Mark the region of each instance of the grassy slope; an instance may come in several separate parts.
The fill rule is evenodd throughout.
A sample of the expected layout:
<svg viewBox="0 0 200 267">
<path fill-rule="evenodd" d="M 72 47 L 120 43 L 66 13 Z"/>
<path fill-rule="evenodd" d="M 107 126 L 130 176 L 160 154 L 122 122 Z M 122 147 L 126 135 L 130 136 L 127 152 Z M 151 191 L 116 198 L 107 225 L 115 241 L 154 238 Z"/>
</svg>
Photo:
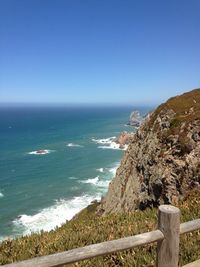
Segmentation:
<svg viewBox="0 0 200 267">
<path fill-rule="evenodd" d="M 156 229 L 157 221 L 157 209 L 148 209 L 144 211 L 138 211 L 134 213 L 110 215 L 103 217 L 95 216 L 95 209 L 97 204 L 93 204 L 84 210 L 73 220 L 62 226 L 62 227 L 48 233 L 44 232 L 40 234 L 33 234 L 28 237 L 24 237 L 11 241 L 4 241 L 0 246 L 0 263 L 3 264 L 30 258 L 37 256 L 50 254 L 103 241 L 115 239 Z M 148 245 L 148 246 L 111 255 L 97 258 L 72 265 L 70 266 L 97 266 L 101 267 L 108 266 L 147 266 L 145 267 L 155 266 L 155 245 Z M 200 258 L 200 232 L 196 232 L 185 235 L 181 238 L 181 249 L 180 266 L 194 260 Z M 179 206 L 181 210 L 182 216 L 181 220 L 182 222 L 191 220 L 200 217 L 200 194 L 198 192 L 192 194 L 185 200 L 181 202 Z"/>
<path fill-rule="evenodd" d="M 180 145 L 180 147 L 184 154 L 186 152 L 190 152 L 190 146 L 188 142 L 189 141 L 187 136 L 188 132 L 188 126 L 190 123 L 200 119 L 200 89 L 196 89 L 178 96 L 173 97 L 168 100 L 164 103 L 159 106 L 153 113 L 146 129 L 147 133 L 153 124 L 153 130 L 158 133 L 158 135 L 164 144 L 170 135 L 177 135 L 179 136 L 178 140 Z M 160 131 L 159 125 L 158 121 L 156 124 L 155 122 L 158 115 L 166 114 L 167 110 L 172 110 L 176 113 L 174 117 L 170 123 L 170 128 L 166 131 Z"/>
<path fill-rule="evenodd" d="M 200 111 L 200 89 L 196 89 L 189 92 L 182 94 L 183 95 L 173 97 L 169 99 L 164 103 L 162 104 L 155 110 L 154 115 L 152 119 L 155 120 L 155 119 L 159 113 L 166 110 L 171 109 L 176 113 L 175 119 L 186 122 L 191 121 L 197 118 L 199 119 Z M 191 117 L 190 110 L 192 107 L 193 109 L 193 114 Z"/>
<path fill-rule="evenodd" d="M 200 89 L 195 89 L 195 90 L 182 94 L 183 95 L 173 97 L 169 99 L 164 103 L 159 106 L 158 107 L 154 112 L 151 117 L 151 119 L 149 123 L 149 125 L 151 128 L 155 120 L 159 114 L 166 113 L 167 110 L 173 110 L 176 114 L 172 122 L 171 123 L 171 130 L 175 130 L 176 128 L 176 132 L 179 133 L 179 128 L 180 130 L 181 123 L 185 122 L 187 124 L 192 121 L 200 118 Z M 192 107 L 192 111 L 191 113 L 191 109 Z"/>
</svg>

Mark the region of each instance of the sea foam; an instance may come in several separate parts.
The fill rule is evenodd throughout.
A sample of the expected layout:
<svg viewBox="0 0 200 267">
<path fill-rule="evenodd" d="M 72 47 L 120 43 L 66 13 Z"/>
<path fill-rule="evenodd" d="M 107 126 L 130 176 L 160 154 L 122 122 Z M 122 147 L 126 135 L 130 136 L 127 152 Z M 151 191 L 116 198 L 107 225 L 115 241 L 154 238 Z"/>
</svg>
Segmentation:
<svg viewBox="0 0 200 267">
<path fill-rule="evenodd" d="M 119 150 L 120 149 L 120 145 L 115 143 L 116 142 L 112 142 L 112 143 L 106 146 L 98 146 L 98 148 L 105 149 L 110 149 Z"/>
<path fill-rule="evenodd" d="M 111 144 L 114 140 L 116 137 L 117 136 L 112 136 L 112 137 L 101 139 L 94 139 L 94 138 L 91 140 L 97 144 Z"/>
<path fill-rule="evenodd" d="M 28 154 L 33 155 L 43 155 L 48 154 L 52 152 L 54 152 L 54 150 L 42 149 L 39 150 L 28 152 Z"/>
<path fill-rule="evenodd" d="M 19 216 L 13 222 L 14 227 L 14 231 L 19 233 L 21 236 L 21 232 L 23 232 L 23 235 L 28 235 L 34 232 L 40 232 L 41 230 L 48 231 L 60 226 L 66 222 L 66 221 L 71 219 L 74 215 L 91 203 L 95 199 L 100 199 L 100 195 L 94 195 L 96 196 L 86 195 L 75 197 L 70 200 L 66 200 L 62 199 L 58 201 L 53 205 L 49 207 L 42 210 L 36 214 L 32 215 L 28 215 L 24 214 Z"/>
<path fill-rule="evenodd" d="M 47 208 L 45 208 L 33 215 L 26 215 L 28 214 L 19 215 L 13 222 L 13 232 L 17 235 L 28 235 L 34 232 L 40 232 L 41 230 L 45 231 L 49 231 L 61 226 L 63 224 L 68 220 L 69 220 L 76 214 L 81 210 L 87 206 L 94 200 L 100 200 L 102 195 L 106 192 L 110 182 L 111 178 L 114 176 L 119 165 L 119 161 L 111 168 L 105 168 L 105 172 L 110 173 L 108 178 L 98 176 L 84 180 L 78 182 L 94 185 L 97 189 L 93 195 L 84 195 L 77 197 L 75 197 L 69 200 L 62 199 L 55 202 L 55 204 Z M 69 179 L 78 179 L 75 177 L 69 177 Z"/>
<path fill-rule="evenodd" d="M 104 172 L 104 168 L 100 168 L 98 169 L 95 170 L 101 173 L 102 173 Z"/>
<path fill-rule="evenodd" d="M 120 164 L 119 162 L 115 167 L 109 169 L 109 172 L 112 173 L 113 176 L 117 175 L 116 174 L 116 172 Z"/>
<path fill-rule="evenodd" d="M 68 177 L 68 179 L 73 180 L 77 180 L 79 178 L 75 177 L 71 176 L 72 177 Z"/>
<path fill-rule="evenodd" d="M 88 179 L 87 180 L 79 181 L 82 183 L 95 185 L 97 188 L 102 189 L 102 188 L 106 190 L 103 190 L 106 191 L 110 182 L 110 178 L 108 179 L 104 178 L 100 178 L 98 175 L 97 177 Z M 102 190 L 100 190 L 101 191 L 102 193 Z"/>
<path fill-rule="evenodd" d="M 3 198 L 4 196 L 4 195 L 1 191 L 0 193 L 0 198 Z"/>
<path fill-rule="evenodd" d="M 122 150 L 126 150 L 128 146 L 126 145 L 124 145 L 122 149 L 120 146 L 120 144 L 119 144 L 114 141 L 116 138 L 116 136 L 112 136 L 114 137 L 111 137 L 103 139 L 94 139 L 94 138 L 91 140 L 97 144 L 101 144 L 102 145 L 98 146 L 98 148 L 105 149 Z"/>
<path fill-rule="evenodd" d="M 81 183 L 85 183 L 88 184 L 86 183 L 90 184 L 97 185 L 99 180 L 99 176 L 98 176 L 94 178 L 92 178 L 85 180 L 80 181 Z"/>
<path fill-rule="evenodd" d="M 67 146 L 68 147 L 84 147 L 81 145 L 72 143 L 68 143 Z"/>
</svg>

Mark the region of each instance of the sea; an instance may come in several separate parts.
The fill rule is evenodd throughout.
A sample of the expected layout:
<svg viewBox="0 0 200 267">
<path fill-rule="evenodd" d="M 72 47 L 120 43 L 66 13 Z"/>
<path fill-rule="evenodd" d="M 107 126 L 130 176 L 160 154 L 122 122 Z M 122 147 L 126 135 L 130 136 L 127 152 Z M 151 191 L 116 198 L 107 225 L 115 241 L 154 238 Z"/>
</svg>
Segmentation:
<svg viewBox="0 0 200 267">
<path fill-rule="evenodd" d="M 135 107 L 131 106 L 121 107 L 81 107 L 77 106 L 43 107 L 6 107 L 0 107 L 0 240 L 22 236 L 43 230 L 48 231 L 60 226 L 72 218 L 75 214 L 88 205 L 95 199 L 100 200 L 105 194 L 125 151 L 117 146 L 113 141 L 122 131 L 135 132 L 135 128 L 127 125 L 130 114 L 133 110 L 138 110 L 143 117 L 148 113 L 150 107 Z"/>
</svg>

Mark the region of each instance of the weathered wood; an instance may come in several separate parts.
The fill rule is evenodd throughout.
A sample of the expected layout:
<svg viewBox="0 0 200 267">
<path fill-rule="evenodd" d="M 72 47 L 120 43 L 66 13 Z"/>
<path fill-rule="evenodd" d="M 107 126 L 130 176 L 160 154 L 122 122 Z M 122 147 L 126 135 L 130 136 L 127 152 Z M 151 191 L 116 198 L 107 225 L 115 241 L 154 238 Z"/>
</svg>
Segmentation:
<svg viewBox="0 0 200 267">
<path fill-rule="evenodd" d="M 184 234 L 190 232 L 198 230 L 200 230 L 200 219 L 197 219 L 195 220 L 183 223 L 180 226 L 180 234 Z"/>
<path fill-rule="evenodd" d="M 158 226 L 159 230 L 161 230 L 164 235 L 164 240 L 158 242 L 157 251 L 157 267 L 177 267 L 178 265 L 179 253 L 179 245 L 180 223 L 180 210 L 177 208 L 170 205 L 162 205 L 159 207 Z"/>
<path fill-rule="evenodd" d="M 193 262 L 192 262 L 183 266 L 184 267 L 199 267 L 200 265 L 200 260 L 198 260 Z"/>
<path fill-rule="evenodd" d="M 17 263 L 9 264 L 3 266 L 6 267 L 56 267 L 75 262 L 99 256 L 105 255 L 124 250 L 129 249 L 154 242 L 159 241 L 165 239 L 163 234 L 159 229 L 154 231 L 145 233 L 129 237 L 123 238 L 116 240 L 108 241 L 97 244 L 91 245 L 84 247 L 71 250 L 64 252 L 46 256 L 39 257 Z"/>
<path fill-rule="evenodd" d="M 200 230 L 200 219 L 195 220 L 180 224 L 180 211 L 179 209 L 169 205 L 163 205 L 159 207 L 159 230 L 154 231 L 141 234 L 116 240 L 108 241 L 97 244 L 92 245 L 46 256 L 39 257 L 16 263 L 4 265 L 2 266 L 7 267 L 56 267 L 88 259 L 99 256 L 105 255 L 124 250 L 129 249 L 148 244 L 154 242 L 158 242 L 157 255 L 157 267 L 178 267 L 179 239 L 179 234 L 184 234 L 193 231 Z M 188 264 L 182 267 L 200 267 L 200 260 L 196 261 Z"/>
</svg>

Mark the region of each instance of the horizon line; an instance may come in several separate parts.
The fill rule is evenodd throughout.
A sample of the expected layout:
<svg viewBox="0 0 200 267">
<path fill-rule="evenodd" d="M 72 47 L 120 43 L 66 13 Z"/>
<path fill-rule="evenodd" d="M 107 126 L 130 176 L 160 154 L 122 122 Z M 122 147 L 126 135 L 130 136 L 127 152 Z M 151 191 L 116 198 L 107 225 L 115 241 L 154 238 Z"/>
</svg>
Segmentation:
<svg viewBox="0 0 200 267">
<path fill-rule="evenodd" d="M 140 102 L 140 103 L 116 102 L 97 102 L 93 103 L 89 102 L 0 102 L 0 107 L 42 107 L 79 107 L 77 106 L 83 107 L 87 107 L 91 106 L 93 107 L 98 106 L 96 107 L 103 106 L 119 106 L 123 107 L 140 106 L 147 106 L 151 107 L 160 104 L 158 103 L 144 103 Z"/>
</svg>

